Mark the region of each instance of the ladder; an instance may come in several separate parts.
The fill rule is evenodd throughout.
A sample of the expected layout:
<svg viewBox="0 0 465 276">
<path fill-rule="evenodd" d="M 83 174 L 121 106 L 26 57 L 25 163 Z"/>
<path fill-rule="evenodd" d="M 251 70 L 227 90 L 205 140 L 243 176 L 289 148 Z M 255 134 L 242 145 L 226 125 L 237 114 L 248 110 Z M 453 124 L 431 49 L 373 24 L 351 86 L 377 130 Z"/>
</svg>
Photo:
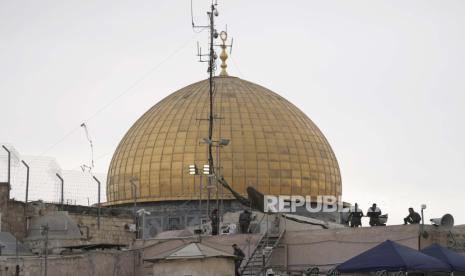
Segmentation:
<svg viewBox="0 0 465 276">
<path fill-rule="evenodd" d="M 284 232 L 282 231 L 278 234 L 273 234 L 267 233 L 262 236 L 257 245 L 257 246 L 251 255 L 245 263 L 240 269 L 242 276 L 252 276 L 259 275 L 266 267 L 271 257 L 273 249 L 277 247 L 283 236 Z"/>
</svg>

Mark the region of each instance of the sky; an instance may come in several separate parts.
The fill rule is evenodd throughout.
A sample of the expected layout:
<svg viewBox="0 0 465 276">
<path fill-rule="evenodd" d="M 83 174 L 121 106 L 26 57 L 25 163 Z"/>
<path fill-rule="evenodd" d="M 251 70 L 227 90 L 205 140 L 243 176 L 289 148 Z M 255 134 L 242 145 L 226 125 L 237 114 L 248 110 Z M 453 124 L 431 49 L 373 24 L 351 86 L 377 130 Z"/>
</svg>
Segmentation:
<svg viewBox="0 0 465 276">
<path fill-rule="evenodd" d="M 219 0 L 217 26 L 219 31 L 226 29 L 235 42 L 227 67 L 230 74 L 257 83 L 278 93 L 296 105 L 318 125 L 333 148 L 341 169 L 344 202 L 357 202 L 365 211 L 374 201 L 389 218 L 390 225 L 402 223 L 408 208 L 427 204 L 425 219 L 439 217 L 446 213 L 454 215 L 457 224 L 464 224 L 465 166 L 465 1 L 395 0 L 246 1 L 242 0 Z M 0 0 L 0 142 L 12 144 L 23 154 L 56 157 L 62 169 L 78 169 L 81 164 L 90 162 L 90 150 L 81 123 L 86 122 L 95 148 L 95 171 L 106 172 L 114 150 L 129 127 L 148 109 L 169 94 L 189 84 L 207 77 L 206 64 L 197 62 L 196 51 L 197 40 L 206 49 L 207 33 L 192 31 L 190 1 L 116 1 Z M 205 24 L 209 0 L 192 0 L 195 24 Z"/>
</svg>

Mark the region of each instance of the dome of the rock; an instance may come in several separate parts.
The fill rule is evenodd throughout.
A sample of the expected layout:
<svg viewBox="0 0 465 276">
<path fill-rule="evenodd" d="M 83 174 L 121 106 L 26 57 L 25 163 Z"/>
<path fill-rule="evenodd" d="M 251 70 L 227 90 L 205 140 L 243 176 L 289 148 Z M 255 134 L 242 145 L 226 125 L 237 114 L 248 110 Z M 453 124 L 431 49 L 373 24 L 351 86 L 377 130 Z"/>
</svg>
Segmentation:
<svg viewBox="0 0 465 276">
<path fill-rule="evenodd" d="M 230 144 L 224 147 L 213 147 L 214 165 L 220 167 L 220 172 L 233 189 L 245 196 L 247 186 L 253 186 L 264 194 L 287 195 L 341 195 L 341 179 L 337 160 L 328 142 L 320 130 L 301 110 L 279 95 L 259 85 L 234 77 L 215 77 L 213 141 L 221 138 L 230 139 Z M 133 202 L 133 197 L 130 179 L 137 178 L 137 202 L 153 202 L 183 200 L 199 200 L 199 178 L 188 174 L 188 165 L 195 164 L 200 168 L 207 162 L 207 146 L 201 138 L 208 137 L 208 79 L 185 87 L 171 94 L 152 107 L 131 127 L 119 144 L 114 154 L 109 168 L 107 184 L 108 204 L 125 204 Z M 223 199 L 233 199 L 232 194 L 224 192 Z M 206 183 L 205 175 L 202 183 Z"/>
</svg>

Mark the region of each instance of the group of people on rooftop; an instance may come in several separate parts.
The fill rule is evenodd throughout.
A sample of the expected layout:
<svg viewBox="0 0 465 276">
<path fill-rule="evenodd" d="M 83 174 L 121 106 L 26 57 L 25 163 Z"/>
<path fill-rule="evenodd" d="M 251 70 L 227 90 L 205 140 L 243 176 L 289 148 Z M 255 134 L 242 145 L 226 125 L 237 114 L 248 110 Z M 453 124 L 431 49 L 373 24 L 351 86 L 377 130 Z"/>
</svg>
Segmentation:
<svg viewBox="0 0 465 276">
<path fill-rule="evenodd" d="M 241 234 L 249 233 L 249 229 L 250 223 L 252 219 L 252 214 L 249 210 L 245 209 L 239 216 L 239 230 Z M 214 208 L 210 215 L 211 227 L 212 231 L 212 235 L 218 235 L 219 233 L 220 219 L 219 217 L 218 210 Z"/>
<path fill-rule="evenodd" d="M 369 226 L 385 226 L 385 223 L 381 219 L 382 215 L 380 209 L 375 202 L 368 210 L 366 216 L 369 217 Z M 355 205 L 349 209 L 349 216 L 348 220 L 351 227 L 358 227 L 362 226 L 361 218 L 364 217 L 363 211 L 359 208 L 356 202 Z M 404 218 L 404 224 L 419 224 L 421 221 L 421 217 L 411 206 L 408 210 L 409 212 L 408 216 Z"/>
</svg>

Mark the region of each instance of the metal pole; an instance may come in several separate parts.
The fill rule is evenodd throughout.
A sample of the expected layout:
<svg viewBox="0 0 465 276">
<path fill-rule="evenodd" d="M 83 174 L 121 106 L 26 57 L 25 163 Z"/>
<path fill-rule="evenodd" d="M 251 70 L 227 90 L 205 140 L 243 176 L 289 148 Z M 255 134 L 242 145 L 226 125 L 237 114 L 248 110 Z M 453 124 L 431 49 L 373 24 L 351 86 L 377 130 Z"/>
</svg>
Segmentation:
<svg viewBox="0 0 465 276">
<path fill-rule="evenodd" d="M 421 238 L 423 237 L 424 233 L 424 210 L 425 209 L 421 208 L 421 227 L 420 234 L 418 238 L 418 250 L 419 250 L 423 249 L 421 247 Z"/>
<path fill-rule="evenodd" d="M 131 187 L 132 185 L 133 195 L 134 202 L 133 209 L 133 216 L 134 222 L 136 226 L 136 237 L 137 239 L 138 232 L 137 215 L 136 211 L 137 205 L 137 199 L 136 195 L 137 191 L 137 187 L 135 183 L 135 179 L 130 179 Z"/>
<path fill-rule="evenodd" d="M 46 228 L 46 232 L 45 247 L 45 276 L 49 275 L 48 274 L 47 272 L 48 268 L 48 237 L 49 239 L 48 231 L 49 229 L 47 224 Z"/>
<path fill-rule="evenodd" d="M 42 234 L 45 234 L 44 251 L 44 275 L 47 276 L 48 260 L 48 241 L 49 235 L 48 237 L 49 227 L 47 223 L 46 225 L 42 226 Z"/>
<path fill-rule="evenodd" d="M 221 200 L 221 204 L 220 208 L 221 210 L 220 215 L 221 221 L 223 221 L 224 207 L 224 194 L 223 185 L 220 185 L 217 180 L 217 189 L 219 185 L 221 190 L 221 194 L 220 196 Z M 221 147 L 218 152 L 218 161 L 217 161 L 219 165 L 218 166 L 218 176 L 221 177 L 222 177 L 221 164 Z M 220 134 L 221 132 L 221 123 L 220 125 Z"/>
<path fill-rule="evenodd" d="M 423 230 L 424 224 L 424 210 L 425 209 L 421 208 L 421 212 L 422 226 L 422 233 L 424 229 Z"/>
<path fill-rule="evenodd" d="M 98 185 L 98 204 L 97 221 L 97 225 L 99 231 L 100 229 L 100 224 L 101 206 L 101 183 L 94 175 L 93 178 L 97 183 Z"/>
<path fill-rule="evenodd" d="M 266 254 L 265 249 L 266 248 L 262 249 L 262 269 L 263 273 L 265 271 L 266 259 Z"/>
<path fill-rule="evenodd" d="M 202 220 L 202 178 L 203 174 L 201 173 L 200 174 L 199 192 L 199 230 L 201 230 Z"/>
<path fill-rule="evenodd" d="M 214 16 L 215 8 L 213 3 L 211 6 L 211 11 L 209 12 L 210 26 L 210 41 L 209 64 L 209 122 L 209 126 L 208 137 L 209 141 L 208 146 L 208 162 L 209 166 L 210 174 L 214 173 L 214 167 L 212 152 L 212 147 L 213 125 L 213 85 L 214 87 L 213 80 L 213 71 L 215 59 L 214 58 Z M 209 203 L 210 199 L 210 187 L 212 183 L 211 176 L 208 179 L 208 184 L 207 188 L 208 190 L 207 213 L 210 214 L 210 207 Z"/>
<path fill-rule="evenodd" d="M 9 149 L 4 145 L 2 145 L 2 146 L 8 154 L 8 165 L 7 176 L 7 180 L 9 187 L 10 190 L 11 188 L 11 182 L 10 184 L 11 178 L 11 153 Z"/>
<path fill-rule="evenodd" d="M 219 171 L 220 173 L 219 166 L 219 153 L 218 153 L 220 148 L 219 141 L 218 141 L 216 146 L 217 154 L 217 168 L 218 172 L 216 176 L 216 209 L 218 210 L 218 214 L 220 221 L 222 221 L 221 216 L 220 208 L 219 203 L 219 183 L 217 177 L 219 177 L 220 176 Z"/>
<path fill-rule="evenodd" d="M 64 197 L 64 181 L 62 177 L 57 173 L 56 174 L 56 175 L 59 179 L 61 182 L 61 200 L 60 198 L 61 211 L 63 211 Z"/>
<path fill-rule="evenodd" d="M 26 168 L 26 183 L 25 200 L 24 214 L 25 222 L 25 234 L 27 234 L 27 228 L 28 230 L 27 223 L 27 210 L 28 200 L 29 186 L 29 182 L 30 168 L 27 163 L 23 160 L 21 161 Z"/>
<path fill-rule="evenodd" d="M 210 191 L 211 193 L 210 188 L 211 178 L 209 174 L 207 177 L 207 184 L 208 182 L 206 189 L 207 187 L 207 217 L 209 217 L 211 213 L 210 210 L 210 202 L 211 196 Z"/>
<path fill-rule="evenodd" d="M 18 240 L 19 239 L 15 238 L 15 253 L 16 261 L 15 272 L 15 276 L 19 276 L 19 261 L 18 244 Z"/>
</svg>

